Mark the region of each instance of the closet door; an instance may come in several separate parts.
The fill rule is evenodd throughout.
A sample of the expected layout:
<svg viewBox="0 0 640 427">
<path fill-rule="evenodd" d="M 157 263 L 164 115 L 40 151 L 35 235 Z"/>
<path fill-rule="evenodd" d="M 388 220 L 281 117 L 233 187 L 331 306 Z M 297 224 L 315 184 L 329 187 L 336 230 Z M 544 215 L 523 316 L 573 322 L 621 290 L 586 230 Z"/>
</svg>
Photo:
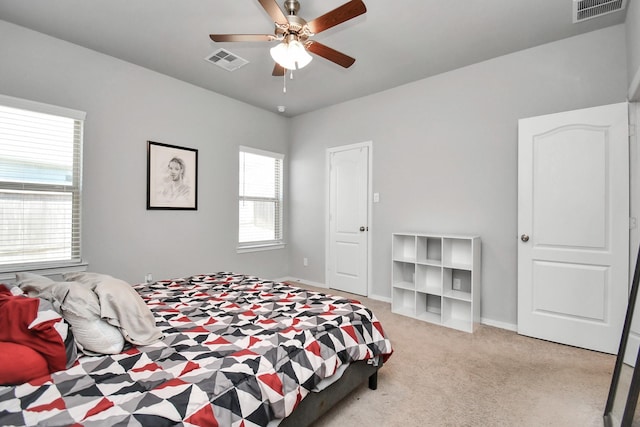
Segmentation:
<svg viewBox="0 0 640 427">
<path fill-rule="evenodd" d="M 518 332 L 529 336 L 609 353 L 617 353 L 628 296 L 629 224 L 629 191 L 628 108 L 626 103 L 617 104 L 519 120 L 518 268 Z"/>
<path fill-rule="evenodd" d="M 368 292 L 368 249 L 369 161 L 369 147 L 366 143 L 329 149 L 329 218 L 327 280 L 330 288 L 366 296 Z"/>
</svg>

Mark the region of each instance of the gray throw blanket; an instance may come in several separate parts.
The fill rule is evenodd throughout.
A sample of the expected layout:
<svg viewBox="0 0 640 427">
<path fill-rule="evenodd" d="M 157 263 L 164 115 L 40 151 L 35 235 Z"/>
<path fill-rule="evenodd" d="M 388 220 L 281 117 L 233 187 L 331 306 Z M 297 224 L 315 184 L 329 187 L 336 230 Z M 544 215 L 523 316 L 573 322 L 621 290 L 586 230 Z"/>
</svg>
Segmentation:
<svg viewBox="0 0 640 427">
<path fill-rule="evenodd" d="M 28 273 L 20 273 L 16 275 L 19 286 L 26 294 L 49 300 L 54 306 L 71 325 L 78 347 L 87 354 L 113 354 L 121 352 L 124 340 L 135 345 L 147 345 L 162 339 L 164 335 L 155 324 L 155 318 L 138 293 L 127 283 L 111 276 L 97 273 L 77 272 L 63 275 L 65 282 L 56 282 L 46 277 Z"/>
</svg>

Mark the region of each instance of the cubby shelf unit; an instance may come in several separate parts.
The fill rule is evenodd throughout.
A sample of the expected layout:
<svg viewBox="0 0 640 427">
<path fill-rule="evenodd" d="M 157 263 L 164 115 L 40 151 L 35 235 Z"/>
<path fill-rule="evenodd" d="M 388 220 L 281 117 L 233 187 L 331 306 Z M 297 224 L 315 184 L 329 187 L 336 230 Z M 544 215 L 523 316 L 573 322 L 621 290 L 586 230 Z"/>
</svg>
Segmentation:
<svg viewBox="0 0 640 427">
<path fill-rule="evenodd" d="M 475 324 L 479 323 L 480 317 L 481 273 L 481 241 L 479 236 L 414 233 L 392 233 L 392 312 L 468 332 L 473 332 Z"/>
</svg>

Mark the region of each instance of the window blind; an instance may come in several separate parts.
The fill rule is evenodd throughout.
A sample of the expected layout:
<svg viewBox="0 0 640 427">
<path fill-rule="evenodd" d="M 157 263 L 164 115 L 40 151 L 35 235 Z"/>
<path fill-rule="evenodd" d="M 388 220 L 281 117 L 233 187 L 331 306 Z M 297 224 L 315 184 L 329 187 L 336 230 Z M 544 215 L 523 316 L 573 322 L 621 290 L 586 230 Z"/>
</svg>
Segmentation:
<svg viewBox="0 0 640 427">
<path fill-rule="evenodd" d="M 5 271 L 81 262 L 81 153 L 85 113 L 54 106 L 4 96 L 0 96 L 0 270 Z"/>
<path fill-rule="evenodd" d="M 239 162 L 239 247 L 278 245 L 283 243 L 282 218 L 283 207 L 282 192 L 282 171 L 283 155 L 246 147 L 240 147 Z"/>
</svg>

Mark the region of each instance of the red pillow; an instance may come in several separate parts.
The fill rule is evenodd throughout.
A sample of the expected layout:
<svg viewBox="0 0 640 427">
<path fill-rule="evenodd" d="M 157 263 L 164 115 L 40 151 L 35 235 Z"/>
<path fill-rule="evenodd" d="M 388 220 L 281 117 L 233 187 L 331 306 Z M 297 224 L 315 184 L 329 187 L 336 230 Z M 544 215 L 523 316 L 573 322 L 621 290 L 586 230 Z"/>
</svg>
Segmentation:
<svg viewBox="0 0 640 427">
<path fill-rule="evenodd" d="M 15 385 L 24 383 L 49 374 L 49 370 L 47 360 L 39 353 L 28 346 L 9 342 L 4 342 L 0 341 L 0 385 Z"/>
<path fill-rule="evenodd" d="M 44 312 L 39 311 L 41 299 L 22 296 L 15 296 L 4 286 L 0 286 L 0 341 L 26 345 L 42 355 L 47 362 L 50 372 L 60 371 L 71 365 L 77 356 L 73 354 L 67 357 L 66 339 L 74 340 L 70 334 L 61 335 L 57 328 L 67 326 L 61 316 L 54 311 Z"/>
</svg>

